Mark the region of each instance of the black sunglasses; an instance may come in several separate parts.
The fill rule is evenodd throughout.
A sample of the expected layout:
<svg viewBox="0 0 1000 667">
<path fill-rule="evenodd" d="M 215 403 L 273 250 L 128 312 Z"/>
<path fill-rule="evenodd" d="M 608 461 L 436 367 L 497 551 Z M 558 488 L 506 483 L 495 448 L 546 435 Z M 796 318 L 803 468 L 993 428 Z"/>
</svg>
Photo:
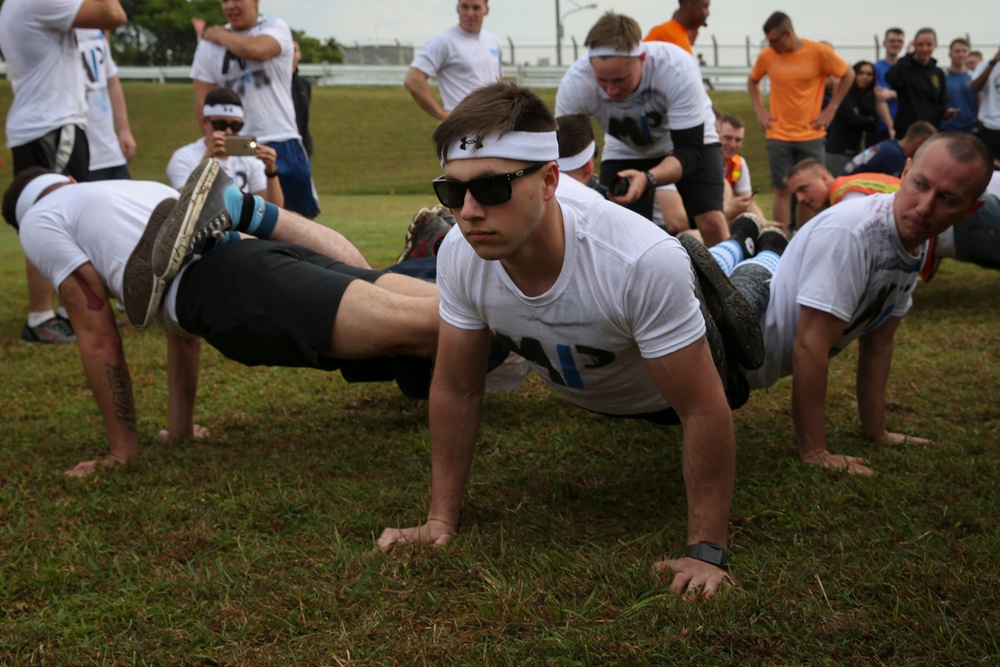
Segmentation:
<svg viewBox="0 0 1000 667">
<path fill-rule="evenodd" d="M 435 193 L 442 204 L 449 208 L 456 209 L 463 208 L 466 192 L 470 192 L 475 200 L 485 206 L 504 204 L 512 198 L 512 181 L 520 177 L 534 173 L 549 163 L 538 162 L 516 171 L 508 173 L 485 176 L 467 181 L 460 181 L 449 179 L 444 176 L 435 179 L 432 183 Z"/>
<path fill-rule="evenodd" d="M 223 120 L 209 120 L 210 123 L 214 130 L 224 132 L 227 128 L 231 128 L 234 133 L 238 133 L 244 126 L 244 122 L 240 120 L 229 121 Z"/>
</svg>

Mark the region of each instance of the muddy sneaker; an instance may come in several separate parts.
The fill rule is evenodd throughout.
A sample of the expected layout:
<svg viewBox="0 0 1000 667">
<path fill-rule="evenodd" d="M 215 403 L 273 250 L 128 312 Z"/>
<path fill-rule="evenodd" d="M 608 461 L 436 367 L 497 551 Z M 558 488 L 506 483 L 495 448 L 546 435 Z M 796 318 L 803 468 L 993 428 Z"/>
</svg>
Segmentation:
<svg viewBox="0 0 1000 667">
<path fill-rule="evenodd" d="M 444 237 L 456 222 L 450 210 L 440 205 L 429 208 L 421 208 L 412 220 L 407 233 L 405 245 L 403 250 L 396 260 L 396 264 L 412 259 L 435 256 L 439 246 Z"/>
<path fill-rule="evenodd" d="M 763 340 L 757 317 L 749 303 L 732 284 L 706 247 L 692 235 L 683 234 L 678 239 L 687 250 L 703 293 L 707 308 L 739 364 L 745 368 L 752 370 L 760 367 L 764 360 Z"/>
<path fill-rule="evenodd" d="M 178 200 L 174 198 L 169 198 L 162 201 L 154 208 L 144 232 L 125 265 L 123 276 L 122 300 L 128 320 L 134 327 L 141 329 L 149 325 L 159 309 L 168 281 L 158 277 L 153 270 L 153 257 L 155 242 L 165 222 L 175 208 Z"/>
<path fill-rule="evenodd" d="M 214 235 L 222 235 L 234 225 L 227 211 L 224 192 L 232 181 L 214 159 L 206 159 L 194 170 L 182 190 L 176 205 L 162 225 L 159 236 L 155 240 L 152 256 L 152 269 L 154 274 L 164 282 L 173 278 L 192 254 L 197 244 Z"/>
<path fill-rule="evenodd" d="M 25 342 L 47 344 L 65 344 L 74 343 L 78 340 L 68 319 L 56 315 L 33 327 L 25 323 L 21 335 L 21 340 Z"/>
<path fill-rule="evenodd" d="M 770 227 L 761 232 L 758 238 L 757 245 L 757 254 L 766 251 L 770 251 L 776 254 L 780 257 L 783 253 L 789 242 L 784 233 L 778 228 L 774 227 Z"/>
</svg>

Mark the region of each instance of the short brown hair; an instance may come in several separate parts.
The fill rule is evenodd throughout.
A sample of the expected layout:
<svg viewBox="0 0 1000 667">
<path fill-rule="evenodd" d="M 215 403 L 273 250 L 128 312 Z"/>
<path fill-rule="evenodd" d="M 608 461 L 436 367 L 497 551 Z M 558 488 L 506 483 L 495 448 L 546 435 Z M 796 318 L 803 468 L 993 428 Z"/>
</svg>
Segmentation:
<svg viewBox="0 0 1000 667">
<path fill-rule="evenodd" d="M 585 149 L 595 139 L 589 116 L 583 114 L 562 115 L 555 119 L 558 125 L 557 134 L 560 158 L 570 157 L 578 154 Z"/>
<path fill-rule="evenodd" d="M 478 139 L 493 134 L 501 136 L 512 131 L 537 132 L 550 132 L 556 130 L 556 122 L 552 113 L 543 101 L 532 91 L 510 82 L 500 81 L 474 90 L 456 106 L 445 120 L 437 127 L 432 136 L 439 159 L 447 160 L 446 150 L 455 142 L 470 137 Z"/>
<path fill-rule="evenodd" d="M 949 51 L 957 44 L 961 44 L 971 49 L 971 45 L 969 41 L 963 37 L 959 37 L 952 40 L 949 46 Z"/>
<path fill-rule="evenodd" d="M 217 87 L 207 93 L 204 102 L 205 105 L 233 105 L 242 107 L 242 101 L 239 95 L 234 91 L 228 88 L 221 87 Z"/>
<path fill-rule="evenodd" d="M 937 133 L 937 128 L 932 124 L 926 121 L 917 121 L 908 126 L 907 130 L 903 138 L 909 140 L 926 139 Z"/>
<path fill-rule="evenodd" d="M 742 129 L 744 125 L 743 121 L 738 117 L 734 115 L 723 115 L 720 122 L 722 124 L 728 124 L 735 129 Z"/>
<path fill-rule="evenodd" d="M 786 182 L 793 177 L 808 171 L 813 171 L 820 175 L 825 174 L 829 175 L 829 171 L 824 164 L 824 163 L 814 158 L 807 158 L 800 161 L 793 166 L 785 176 Z"/>
<path fill-rule="evenodd" d="M 994 161 L 992 152 L 984 142 L 973 134 L 961 131 L 946 131 L 937 133 L 925 140 L 913 157 L 914 164 L 930 145 L 943 141 L 947 142 L 946 147 L 950 156 L 959 163 L 966 164 L 973 164 L 978 162 L 982 168 L 982 177 L 979 181 L 974 183 L 975 195 L 974 199 L 982 195 L 986 190 L 992 178 L 994 169 Z"/>
<path fill-rule="evenodd" d="M 642 39 L 642 33 L 638 23 L 633 19 L 627 16 L 608 11 L 592 26 L 585 39 L 584 45 L 588 48 L 599 46 L 607 46 L 622 51 L 630 51 L 640 44 Z"/>
<path fill-rule="evenodd" d="M 42 174 L 57 173 L 52 170 L 38 166 L 33 166 L 18 172 L 13 181 L 4 194 L 2 202 L 2 214 L 4 218 L 14 229 L 19 230 L 18 222 L 16 218 L 16 208 L 18 200 L 23 191 L 30 182 Z"/>
</svg>

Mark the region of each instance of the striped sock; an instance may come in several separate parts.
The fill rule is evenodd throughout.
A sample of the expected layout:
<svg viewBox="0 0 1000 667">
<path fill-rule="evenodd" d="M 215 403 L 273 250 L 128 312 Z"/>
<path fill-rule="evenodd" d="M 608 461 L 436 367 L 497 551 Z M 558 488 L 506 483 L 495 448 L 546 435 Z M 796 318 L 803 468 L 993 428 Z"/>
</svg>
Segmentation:
<svg viewBox="0 0 1000 667">
<path fill-rule="evenodd" d="M 745 254 L 742 245 L 734 239 L 728 239 L 711 247 L 709 250 L 725 274 L 729 276 L 737 265 L 745 259 Z"/>
<path fill-rule="evenodd" d="M 227 187 L 224 194 L 226 208 L 234 224 L 235 230 L 263 239 L 268 238 L 273 231 L 277 221 L 279 210 L 277 206 L 265 201 L 261 196 L 242 193 L 234 183 Z"/>
</svg>

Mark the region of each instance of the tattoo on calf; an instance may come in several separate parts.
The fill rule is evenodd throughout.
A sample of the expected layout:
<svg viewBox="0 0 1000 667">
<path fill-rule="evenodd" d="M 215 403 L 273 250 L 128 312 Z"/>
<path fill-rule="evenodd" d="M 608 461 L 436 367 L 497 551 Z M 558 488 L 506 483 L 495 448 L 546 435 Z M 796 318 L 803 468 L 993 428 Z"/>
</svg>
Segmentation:
<svg viewBox="0 0 1000 667">
<path fill-rule="evenodd" d="M 112 393 L 112 403 L 115 408 L 115 416 L 118 422 L 130 432 L 136 432 L 136 422 L 132 389 L 127 369 L 121 367 L 106 365 L 108 383 Z"/>
</svg>

